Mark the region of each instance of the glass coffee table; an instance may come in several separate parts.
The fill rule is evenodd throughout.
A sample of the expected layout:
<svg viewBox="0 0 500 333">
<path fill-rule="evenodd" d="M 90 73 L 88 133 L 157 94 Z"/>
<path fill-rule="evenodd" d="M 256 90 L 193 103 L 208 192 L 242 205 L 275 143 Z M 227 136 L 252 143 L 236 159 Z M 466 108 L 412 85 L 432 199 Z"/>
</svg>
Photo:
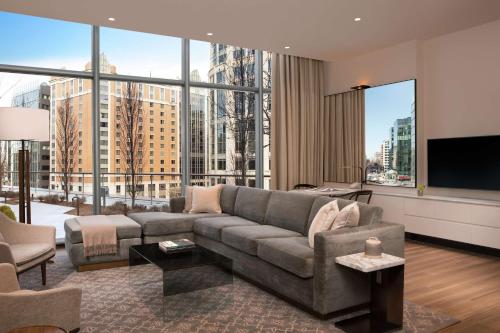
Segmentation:
<svg viewBox="0 0 500 333">
<path fill-rule="evenodd" d="M 160 249 L 158 243 L 138 245 L 129 247 L 129 267 L 146 264 L 152 264 L 162 272 L 163 286 L 163 296 L 167 296 L 199 290 L 211 288 L 233 283 L 232 260 L 203 247 L 197 245 L 194 249 L 185 250 L 181 252 L 166 253 Z"/>
</svg>

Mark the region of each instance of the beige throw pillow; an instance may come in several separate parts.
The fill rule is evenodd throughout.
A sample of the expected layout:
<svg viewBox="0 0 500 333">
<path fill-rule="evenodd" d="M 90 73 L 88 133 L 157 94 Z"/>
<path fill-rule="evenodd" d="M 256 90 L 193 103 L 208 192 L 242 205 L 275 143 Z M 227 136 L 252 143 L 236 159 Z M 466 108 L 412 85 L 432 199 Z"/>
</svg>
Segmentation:
<svg viewBox="0 0 500 333">
<path fill-rule="evenodd" d="M 220 198 L 221 186 L 218 185 L 210 187 L 194 187 L 192 193 L 192 207 L 189 213 L 221 213 L 222 211 L 220 205 Z"/>
<path fill-rule="evenodd" d="M 360 213 L 358 204 L 359 203 L 355 202 L 351 204 L 344 207 L 339 213 L 336 217 L 332 225 L 330 230 L 335 230 L 344 227 L 354 227 L 358 225 L 360 217 Z"/>
<path fill-rule="evenodd" d="M 186 186 L 185 191 L 185 206 L 183 212 L 184 213 L 188 213 L 191 211 L 192 207 L 192 202 L 193 186 Z"/>
<path fill-rule="evenodd" d="M 315 216 L 313 220 L 309 229 L 308 235 L 308 239 L 310 247 L 314 249 L 314 235 L 319 232 L 331 230 L 330 229 L 332 225 L 339 212 L 339 208 L 336 199 L 326 204 L 320 208 L 318 212 Z"/>
</svg>

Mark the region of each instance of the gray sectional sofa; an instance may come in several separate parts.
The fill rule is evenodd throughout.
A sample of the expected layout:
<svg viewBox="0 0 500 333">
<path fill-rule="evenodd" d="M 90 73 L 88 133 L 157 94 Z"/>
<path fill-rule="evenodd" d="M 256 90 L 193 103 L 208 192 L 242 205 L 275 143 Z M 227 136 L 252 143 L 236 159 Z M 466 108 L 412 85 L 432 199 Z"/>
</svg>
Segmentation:
<svg viewBox="0 0 500 333">
<path fill-rule="evenodd" d="M 309 248 L 307 236 L 309 227 L 315 215 L 322 206 L 333 199 L 292 192 L 270 191 L 253 188 L 224 185 L 221 194 L 221 202 L 222 214 L 183 214 L 184 198 L 175 198 L 171 200 L 171 213 L 133 213 L 128 216 L 141 226 L 144 243 L 152 243 L 169 239 L 188 238 L 193 240 L 198 244 L 232 259 L 234 272 L 321 316 L 367 303 L 370 295 L 368 276 L 336 264 L 335 257 L 364 251 L 364 242 L 368 237 L 375 236 L 381 239 L 385 253 L 404 257 L 404 229 L 402 225 L 381 222 L 382 208 L 360 203 L 360 221 L 358 227 L 341 229 L 315 234 L 315 249 Z M 350 201 L 338 199 L 339 208 L 346 206 Z"/>
</svg>

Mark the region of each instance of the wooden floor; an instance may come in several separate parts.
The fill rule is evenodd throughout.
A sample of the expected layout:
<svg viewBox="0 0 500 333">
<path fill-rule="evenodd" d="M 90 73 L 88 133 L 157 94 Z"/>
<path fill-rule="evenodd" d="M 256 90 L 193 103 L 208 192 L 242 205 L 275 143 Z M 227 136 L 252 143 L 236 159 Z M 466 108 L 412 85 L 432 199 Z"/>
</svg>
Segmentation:
<svg viewBox="0 0 500 333">
<path fill-rule="evenodd" d="M 450 315 L 462 322 L 440 332 L 468 332 L 476 333 L 483 332 L 500 332 L 500 258 L 466 252 L 415 241 L 407 241 L 406 246 L 405 291 L 405 298 L 413 302 Z"/>
</svg>

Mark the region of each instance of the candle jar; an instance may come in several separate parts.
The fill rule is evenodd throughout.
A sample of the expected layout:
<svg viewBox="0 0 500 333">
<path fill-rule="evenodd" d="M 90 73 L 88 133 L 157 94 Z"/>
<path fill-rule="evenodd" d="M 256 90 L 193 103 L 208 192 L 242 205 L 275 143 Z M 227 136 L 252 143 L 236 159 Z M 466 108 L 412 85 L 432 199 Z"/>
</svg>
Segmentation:
<svg viewBox="0 0 500 333">
<path fill-rule="evenodd" d="M 376 237 L 371 237 L 366 240 L 365 245 L 365 256 L 369 258 L 380 258 L 382 253 L 382 248 L 381 241 Z"/>
</svg>

